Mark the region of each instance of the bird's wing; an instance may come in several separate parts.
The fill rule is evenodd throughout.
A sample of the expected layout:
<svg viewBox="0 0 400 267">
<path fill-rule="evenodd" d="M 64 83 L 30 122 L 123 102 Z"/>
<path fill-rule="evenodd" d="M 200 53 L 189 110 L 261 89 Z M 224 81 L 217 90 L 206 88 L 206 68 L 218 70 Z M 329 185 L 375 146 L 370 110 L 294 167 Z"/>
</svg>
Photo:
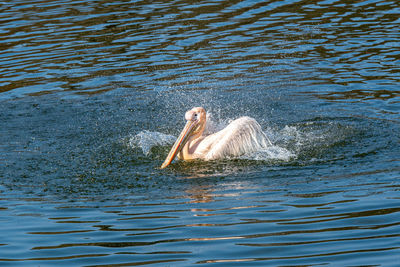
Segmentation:
<svg viewBox="0 0 400 267">
<path fill-rule="evenodd" d="M 214 134 L 207 136 L 201 143 L 196 152 L 203 153 L 205 160 L 210 160 L 231 157 L 235 157 L 262 149 L 268 147 L 271 143 L 262 130 L 260 125 L 253 118 L 247 117 L 241 117 L 231 123 L 224 129 Z"/>
</svg>

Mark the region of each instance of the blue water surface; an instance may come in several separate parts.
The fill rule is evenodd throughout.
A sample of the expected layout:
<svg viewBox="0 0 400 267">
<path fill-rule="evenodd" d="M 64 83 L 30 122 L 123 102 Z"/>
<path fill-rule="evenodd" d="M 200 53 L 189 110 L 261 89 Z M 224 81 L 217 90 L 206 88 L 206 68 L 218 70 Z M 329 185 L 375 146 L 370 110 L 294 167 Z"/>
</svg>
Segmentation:
<svg viewBox="0 0 400 267">
<path fill-rule="evenodd" d="M 0 266 L 129 266 L 144 265 L 169 266 L 397 266 L 400 253 L 400 148 L 400 18 L 400 4 L 395 1 L 293 1 L 145 1 L 20 1 L 0 2 Z M 215 161 L 174 162 L 166 169 L 159 168 L 184 124 L 184 112 L 195 106 L 203 106 L 209 113 L 210 128 L 220 129 L 239 116 L 250 116 L 257 120 L 274 145 L 270 150 L 237 158 Z"/>
</svg>

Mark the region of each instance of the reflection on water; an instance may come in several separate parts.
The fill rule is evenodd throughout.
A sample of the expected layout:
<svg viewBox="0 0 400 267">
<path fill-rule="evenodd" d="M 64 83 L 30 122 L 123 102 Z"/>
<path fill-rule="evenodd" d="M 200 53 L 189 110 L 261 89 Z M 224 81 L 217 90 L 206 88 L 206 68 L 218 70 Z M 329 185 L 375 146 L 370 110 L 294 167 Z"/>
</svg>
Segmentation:
<svg viewBox="0 0 400 267">
<path fill-rule="evenodd" d="M 1 3 L 0 8 L 0 206 L 0 266 L 120 266 L 143 265 L 173 266 L 204 265 L 314 266 L 319 265 L 357 266 L 395 266 L 400 252 L 399 157 L 400 35 L 398 30 L 400 6 L 396 1 L 226 1 L 220 0 L 195 3 L 188 1 L 48 1 L 30 2 L 22 0 Z M 184 123 L 184 112 L 194 106 L 204 106 L 210 114 L 215 130 L 241 115 L 254 117 L 274 143 L 274 148 L 236 159 L 208 162 L 175 162 L 165 170 L 158 169 Z"/>
<path fill-rule="evenodd" d="M 383 181 L 373 184 L 359 184 L 342 179 L 325 177 L 322 181 L 313 181 L 313 187 L 302 191 L 297 189 L 311 183 L 302 179 L 291 181 L 276 179 L 239 182 L 236 178 L 214 184 L 212 180 L 199 182 L 180 196 L 169 199 L 137 200 L 126 198 L 123 203 L 90 201 L 85 203 L 64 202 L 52 203 L 45 199 L 6 199 L 11 203 L 7 221 L 23 227 L 27 233 L 17 232 L 17 238 L 24 236 L 26 251 L 23 257 L 9 248 L 8 241 L 17 240 L 6 235 L 4 247 L 8 257 L 2 259 L 3 263 L 56 261 L 62 264 L 80 263 L 86 265 L 117 263 L 144 264 L 181 261 L 197 263 L 226 262 L 248 262 L 256 261 L 276 263 L 281 262 L 291 263 L 346 262 L 350 261 L 365 262 L 362 258 L 369 254 L 377 264 L 390 262 L 384 258 L 397 254 L 392 252 L 398 250 L 398 205 L 389 199 L 381 198 L 397 188 L 391 188 Z M 26 211 L 45 202 L 47 207 L 39 208 L 40 212 Z M 29 222 L 19 220 L 19 216 L 30 217 Z M 26 206 L 17 208 L 22 202 Z M 47 219 L 46 213 L 52 216 Z M 221 251 L 224 246 L 227 252 Z"/>
<path fill-rule="evenodd" d="M 46 1 L 35 4 L 26 4 L 22 1 L 2 4 L 3 23 L 0 27 L 1 56 L 5 64 L 0 71 L 2 99 L 31 93 L 35 95 L 60 91 L 65 91 L 77 94 L 93 94 L 117 89 L 146 90 L 153 88 L 174 90 L 180 87 L 196 89 L 219 87 L 221 80 L 226 83 L 229 90 L 239 90 L 245 84 L 269 84 L 268 88 L 282 88 L 294 83 L 296 88 L 306 77 L 324 91 L 353 89 L 378 90 L 398 91 L 396 84 L 399 78 L 398 3 L 381 1 L 350 3 L 342 0 L 333 3 L 298 1 L 238 2 L 212 1 L 195 4 L 179 1 L 168 3 L 145 1 L 134 3 L 99 1 L 80 2 Z"/>
</svg>

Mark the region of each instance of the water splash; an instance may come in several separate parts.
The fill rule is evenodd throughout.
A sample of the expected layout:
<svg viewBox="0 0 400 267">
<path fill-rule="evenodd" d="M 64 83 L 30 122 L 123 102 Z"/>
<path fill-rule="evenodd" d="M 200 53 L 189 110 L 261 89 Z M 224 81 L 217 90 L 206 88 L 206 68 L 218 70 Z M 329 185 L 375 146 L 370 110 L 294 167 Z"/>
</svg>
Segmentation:
<svg viewBox="0 0 400 267">
<path fill-rule="evenodd" d="M 145 156 L 150 156 L 152 149 L 154 148 L 171 145 L 175 142 L 176 138 L 175 136 L 153 131 L 144 130 L 134 135 L 129 136 L 126 143 L 129 148 L 141 150 Z M 284 161 L 288 161 L 296 157 L 296 154 L 295 154 L 284 147 L 280 145 L 274 145 L 269 147 L 258 150 L 258 151 L 247 153 L 238 158 L 243 159 L 265 161 L 273 160 Z M 212 113 L 207 113 L 207 122 L 205 130 L 205 134 L 208 135 L 221 130 L 227 126 L 232 120 L 228 119 L 221 120 L 219 117 L 216 121 L 213 117 Z M 266 133 L 267 136 L 271 136 L 270 132 Z"/>
<path fill-rule="evenodd" d="M 206 115 L 206 124 L 204 132 L 205 135 L 208 135 L 219 131 L 226 127 L 229 123 L 231 121 L 223 121 L 219 120 L 219 121 L 214 120 L 213 115 L 213 113 L 209 112 L 207 112 Z"/>
<path fill-rule="evenodd" d="M 264 149 L 259 150 L 255 152 L 248 153 L 240 157 L 240 159 L 244 159 L 260 161 L 269 161 L 273 160 L 280 161 L 288 161 L 296 158 L 297 156 L 296 154 L 283 147 L 277 145 L 273 145 Z"/>
<path fill-rule="evenodd" d="M 152 148 L 154 147 L 163 146 L 173 143 L 175 141 L 176 137 L 158 132 L 148 131 L 149 130 L 144 130 L 135 135 L 129 137 L 127 141 L 127 146 L 134 149 L 137 148 L 141 149 L 144 155 L 149 156 Z"/>
<path fill-rule="evenodd" d="M 323 120 L 316 118 L 315 120 L 286 125 L 280 128 L 274 128 L 268 127 L 263 129 L 265 135 L 269 137 L 273 145 L 253 152 L 249 152 L 239 157 L 239 159 L 260 161 L 273 162 L 287 162 L 294 161 L 309 162 L 318 159 L 322 161 L 326 160 L 326 155 L 330 154 L 332 158 L 335 153 L 340 153 L 342 145 L 350 139 L 355 134 L 355 129 L 347 122 L 341 123 L 328 120 Z M 129 137 L 127 141 L 127 147 L 135 149 L 140 149 L 146 157 L 152 156 L 151 153 L 152 149 L 162 149 L 155 153 L 161 154 L 171 146 L 176 140 L 175 136 L 153 131 L 142 131 Z M 216 132 L 226 127 L 232 120 L 228 118 L 221 118 L 218 113 L 215 118 L 212 113 L 207 113 L 207 123 L 205 133 L 208 135 Z"/>
</svg>

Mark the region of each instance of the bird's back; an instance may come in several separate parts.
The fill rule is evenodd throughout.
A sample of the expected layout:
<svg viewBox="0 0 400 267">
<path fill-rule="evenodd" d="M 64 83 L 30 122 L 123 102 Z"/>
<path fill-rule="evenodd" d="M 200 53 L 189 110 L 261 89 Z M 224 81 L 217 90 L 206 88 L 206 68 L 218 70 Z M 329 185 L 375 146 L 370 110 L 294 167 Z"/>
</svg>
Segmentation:
<svg viewBox="0 0 400 267">
<path fill-rule="evenodd" d="M 224 158 L 237 157 L 244 154 L 256 151 L 268 147 L 271 143 L 262 130 L 261 127 L 255 119 L 248 117 L 242 117 L 235 120 L 224 129 L 218 132 L 205 137 L 200 144 L 196 152 L 203 155 L 202 159 L 209 160 L 222 159 Z"/>
</svg>

